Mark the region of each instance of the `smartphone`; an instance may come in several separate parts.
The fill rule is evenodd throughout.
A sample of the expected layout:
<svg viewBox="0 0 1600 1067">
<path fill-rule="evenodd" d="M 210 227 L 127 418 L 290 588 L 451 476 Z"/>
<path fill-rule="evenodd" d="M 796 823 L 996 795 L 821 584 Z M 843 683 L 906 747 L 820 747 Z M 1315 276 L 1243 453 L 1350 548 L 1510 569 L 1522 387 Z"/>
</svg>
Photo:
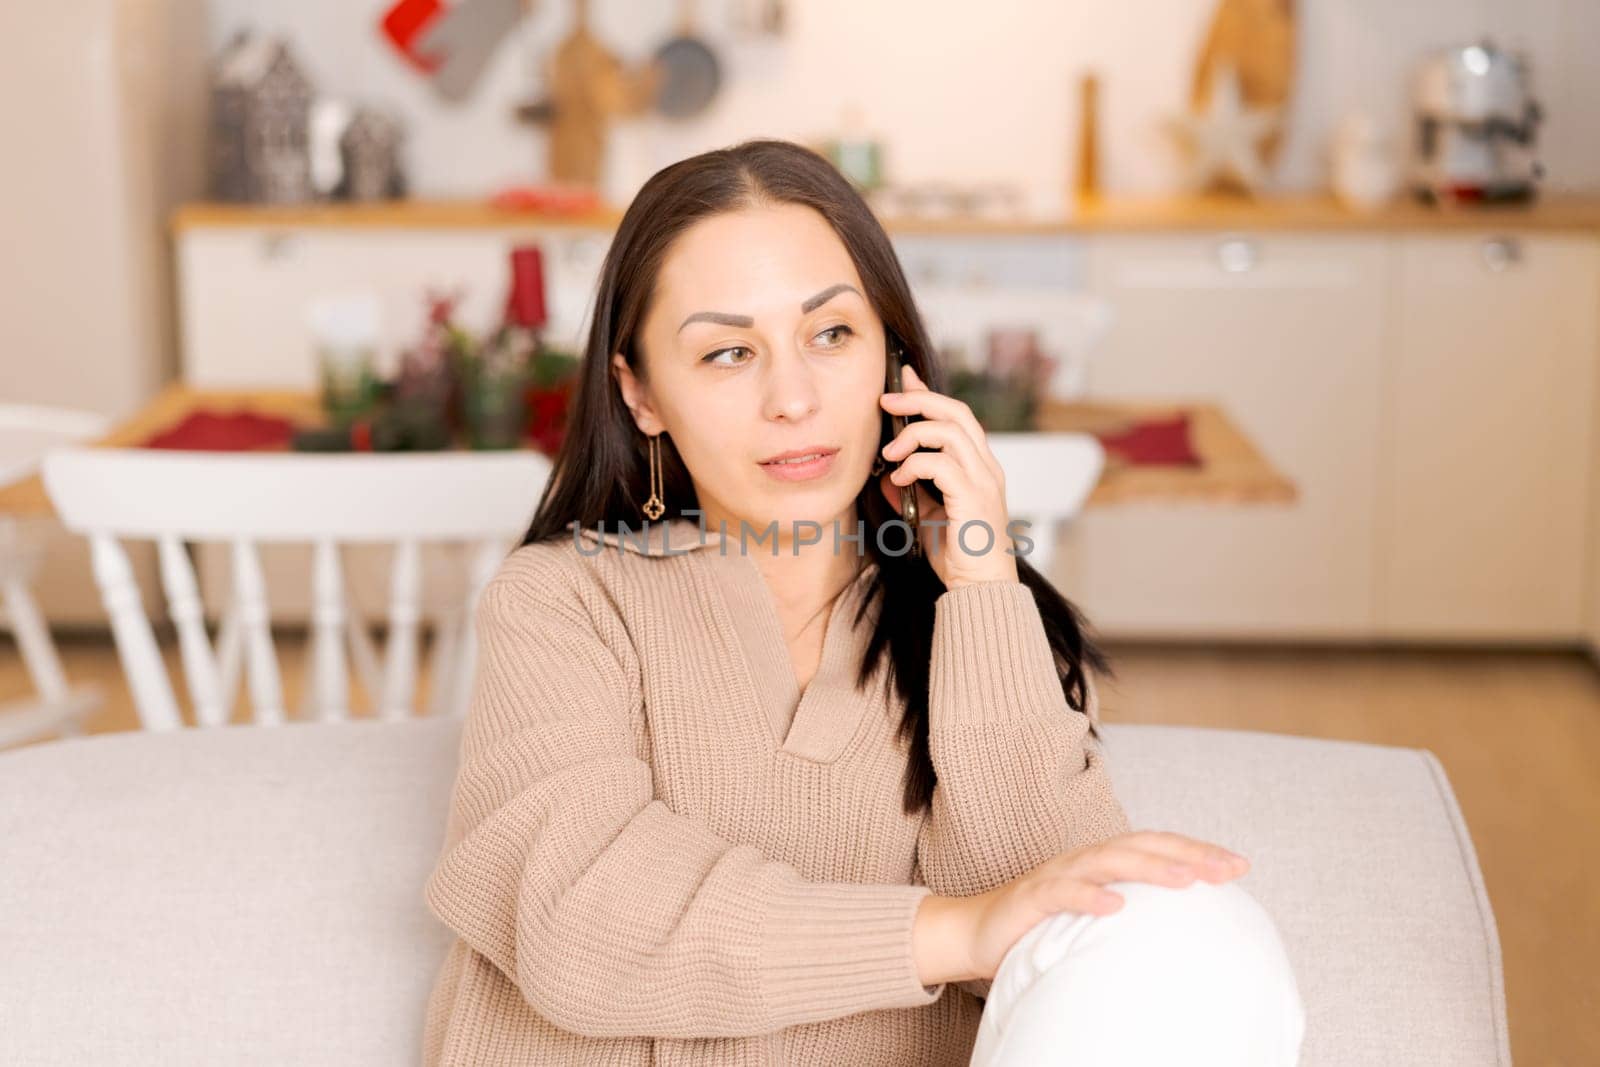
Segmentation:
<svg viewBox="0 0 1600 1067">
<path fill-rule="evenodd" d="M 901 487 L 901 514 L 911 531 L 911 555 L 920 555 L 920 541 L 917 491 L 915 483 Z M 903 356 L 897 344 L 891 341 L 888 351 L 886 391 L 899 392 L 903 391 L 901 371 L 903 364 Z M 897 439 L 908 423 L 919 420 L 920 416 L 906 416 L 890 413 L 891 440 Z"/>
</svg>

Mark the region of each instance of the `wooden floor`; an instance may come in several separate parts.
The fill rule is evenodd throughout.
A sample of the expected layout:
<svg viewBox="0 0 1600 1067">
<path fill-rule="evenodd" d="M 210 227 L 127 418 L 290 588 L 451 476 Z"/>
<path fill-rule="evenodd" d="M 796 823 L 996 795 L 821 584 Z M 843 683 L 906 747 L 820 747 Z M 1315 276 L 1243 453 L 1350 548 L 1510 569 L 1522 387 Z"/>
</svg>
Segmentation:
<svg viewBox="0 0 1600 1067">
<path fill-rule="evenodd" d="M 1479 855 L 1502 941 L 1514 1061 L 1521 1067 L 1600 1064 L 1600 673 L 1578 653 L 1411 651 L 1122 645 L 1111 647 L 1118 678 L 1101 687 L 1107 721 L 1178 723 L 1255 729 L 1292 734 L 1429 748 L 1440 758 L 1457 793 Z M 101 686 L 106 703 L 87 723 L 90 733 L 135 728 L 136 720 L 113 653 L 102 639 L 66 639 L 61 652 L 71 681 Z M 0 701 L 25 695 L 28 688 L 16 650 L 0 637 Z M 285 641 L 283 660 L 287 698 L 292 705 L 298 690 L 302 649 Z"/>
</svg>

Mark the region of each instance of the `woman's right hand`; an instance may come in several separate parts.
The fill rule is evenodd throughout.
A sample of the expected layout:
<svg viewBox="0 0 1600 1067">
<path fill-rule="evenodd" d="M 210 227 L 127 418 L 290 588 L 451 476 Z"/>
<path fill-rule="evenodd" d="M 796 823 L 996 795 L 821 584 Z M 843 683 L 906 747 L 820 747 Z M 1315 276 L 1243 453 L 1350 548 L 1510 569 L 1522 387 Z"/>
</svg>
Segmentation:
<svg viewBox="0 0 1600 1067">
<path fill-rule="evenodd" d="M 1219 884 L 1247 873 L 1250 862 L 1222 847 L 1173 832 L 1140 829 L 1057 855 L 1008 883 L 973 897 L 941 899 L 959 910 L 945 929 L 962 942 L 953 953 L 938 953 L 938 957 L 965 959 L 967 977 L 992 979 L 1009 949 L 1034 925 L 1051 914 L 1065 911 L 1106 916 L 1122 907 L 1123 897 L 1104 886 L 1114 881 L 1135 881 L 1175 887 L 1189 886 L 1197 877 Z"/>
</svg>

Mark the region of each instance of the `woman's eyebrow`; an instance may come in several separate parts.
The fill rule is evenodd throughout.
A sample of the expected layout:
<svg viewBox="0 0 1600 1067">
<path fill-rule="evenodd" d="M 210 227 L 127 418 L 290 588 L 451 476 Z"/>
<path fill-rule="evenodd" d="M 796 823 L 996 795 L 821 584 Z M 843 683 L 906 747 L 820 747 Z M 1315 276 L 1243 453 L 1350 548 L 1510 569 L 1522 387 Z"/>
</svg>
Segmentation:
<svg viewBox="0 0 1600 1067">
<path fill-rule="evenodd" d="M 824 303 L 839 293 L 847 291 L 855 292 L 860 295 L 859 291 L 847 283 L 837 283 L 821 291 L 801 304 L 802 313 L 808 313 Z"/>
<path fill-rule="evenodd" d="M 679 327 L 679 333 L 685 327 L 693 322 L 702 321 L 743 328 L 753 328 L 753 317 L 711 311 L 695 312 L 687 317 Z M 806 299 L 800 306 L 803 313 L 810 312 L 841 292 L 849 291 L 862 295 L 855 287 L 847 283 L 837 283 Z"/>
</svg>

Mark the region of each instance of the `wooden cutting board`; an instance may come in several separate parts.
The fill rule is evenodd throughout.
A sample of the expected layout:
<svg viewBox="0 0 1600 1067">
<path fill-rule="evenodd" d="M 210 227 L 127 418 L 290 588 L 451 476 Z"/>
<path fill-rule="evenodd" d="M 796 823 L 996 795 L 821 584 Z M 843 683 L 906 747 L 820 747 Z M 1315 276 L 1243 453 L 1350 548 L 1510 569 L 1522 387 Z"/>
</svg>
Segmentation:
<svg viewBox="0 0 1600 1067">
<path fill-rule="evenodd" d="M 589 0 L 575 0 L 576 21 L 571 34 L 559 44 L 551 60 L 550 89 L 549 177 L 554 181 L 588 187 L 597 187 L 601 177 L 606 136 L 610 124 L 619 117 L 640 114 L 650 107 L 660 83 L 661 72 L 651 63 L 630 69 L 591 32 L 588 12 Z"/>
<path fill-rule="evenodd" d="M 1191 88 L 1191 103 L 1199 111 L 1208 102 L 1211 75 L 1219 63 L 1232 63 L 1238 72 L 1243 99 L 1249 106 L 1282 108 L 1285 122 L 1296 62 L 1295 0 L 1220 0 L 1198 56 Z M 1284 121 L 1261 142 L 1262 160 L 1269 164 L 1276 159 L 1284 131 Z"/>
</svg>

